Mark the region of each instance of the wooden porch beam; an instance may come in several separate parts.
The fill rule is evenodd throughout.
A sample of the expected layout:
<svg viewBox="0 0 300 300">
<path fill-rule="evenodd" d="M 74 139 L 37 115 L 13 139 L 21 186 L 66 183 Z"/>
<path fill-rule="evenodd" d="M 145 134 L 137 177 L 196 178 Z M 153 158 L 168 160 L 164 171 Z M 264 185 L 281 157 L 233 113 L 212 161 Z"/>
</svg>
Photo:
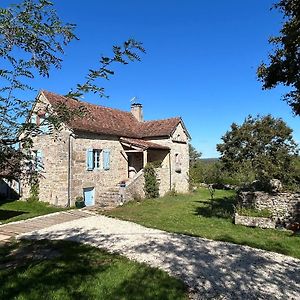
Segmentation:
<svg viewBox="0 0 300 300">
<path fill-rule="evenodd" d="M 144 150 L 143 153 L 143 167 L 144 169 L 146 165 L 148 160 L 148 154 L 147 150 Z"/>
</svg>

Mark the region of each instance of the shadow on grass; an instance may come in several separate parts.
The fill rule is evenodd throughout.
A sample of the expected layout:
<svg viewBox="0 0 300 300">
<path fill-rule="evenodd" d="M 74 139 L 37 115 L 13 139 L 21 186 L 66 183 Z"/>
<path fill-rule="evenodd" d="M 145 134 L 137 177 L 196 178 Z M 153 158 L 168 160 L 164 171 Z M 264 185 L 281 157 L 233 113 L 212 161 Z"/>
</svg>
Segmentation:
<svg viewBox="0 0 300 300">
<path fill-rule="evenodd" d="M 136 263 L 130 262 L 126 259 L 86 245 L 68 241 L 43 241 L 24 241 L 0 247 L 0 299 L 100 299 L 183 299 L 186 292 L 184 285 L 176 279 L 171 278 L 165 273 Z"/>
<path fill-rule="evenodd" d="M 14 217 L 24 214 L 26 214 L 29 212 L 20 211 L 8 210 L 4 210 L 0 209 L 0 221 L 7 220 Z"/>
<path fill-rule="evenodd" d="M 128 231 L 120 230 L 113 233 L 104 232 L 98 228 L 66 227 L 68 228 L 46 232 L 32 232 L 28 237 L 35 239 L 65 239 L 81 242 L 108 249 L 132 257 L 133 252 L 136 258 L 141 259 L 152 265 L 159 265 L 176 277 L 182 279 L 193 291 L 199 295 L 198 299 L 296 299 L 300 292 L 299 260 L 286 257 L 282 259 L 275 257 L 273 253 L 264 253 L 258 250 L 229 243 L 221 243 L 183 235 L 169 234 L 159 231 L 147 233 L 132 230 Z M 149 291 L 149 278 L 146 271 L 141 267 L 136 272 L 132 272 L 115 288 L 110 288 L 105 299 L 127 299 L 127 293 L 131 293 L 129 299 L 179 299 L 168 295 L 174 295 L 175 291 L 168 291 L 170 285 L 168 281 L 155 275 L 151 277 L 153 282 L 157 277 L 161 285 L 157 288 L 153 285 Z M 67 274 L 59 274 L 60 278 L 67 278 L 64 284 L 70 289 L 70 284 Z M 235 241 L 229 236 L 223 235 L 219 239 Z M 94 267 L 93 263 L 86 272 L 92 272 Z M 91 273 L 92 281 L 95 285 L 95 275 Z M 73 262 L 78 261 L 78 257 L 72 257 Z M 10 280 L 3 276 L 0 280 Z M 50 276 L 48 269 L 46 275 Z M 75 272 L 80 272 L 75 268 Z"/>
<path fill-rule="evenodd" d="M 195 211 L 195 215 L 200 215 L 204 217 L 214 217 L 223 218 L 227 219 L 232 217 L 234 213 L 234 205 L 236 205 L 236 199 L 235 195 L 230 197 L 216 198 L 217 199 L 207 200 L 199 200 L 195 202 L 202 204 L 200 205 L 202 206 L 197 207 Z"/>
</svg>

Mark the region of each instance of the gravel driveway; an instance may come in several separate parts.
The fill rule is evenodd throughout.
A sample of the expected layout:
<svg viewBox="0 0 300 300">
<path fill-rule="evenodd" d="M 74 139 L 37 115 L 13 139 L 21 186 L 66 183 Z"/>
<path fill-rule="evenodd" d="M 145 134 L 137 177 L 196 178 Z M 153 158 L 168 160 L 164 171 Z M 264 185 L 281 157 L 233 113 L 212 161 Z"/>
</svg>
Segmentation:
<svg viewBox="0 0 300 300">
<path fill-rule="evenodd" d="M 20 235 L 19 237 L 25 237 L 35 239 L 67 239 L 86 243 L 100 248 L 104 248 L 112 252 L 116 252 L 136 261 L 143 262 L 166 271 L 170 274 L 183 280 L 188 286 L 191 293 L 195 299 L 300 299 L 300 260 L 278 254 L 223 242 L 217 242 L 201 238 L 169 233 L 159 230 L 147 228 L 133 223 L 98 215 L 56 225 L 37 231 Z"/>
</svg>

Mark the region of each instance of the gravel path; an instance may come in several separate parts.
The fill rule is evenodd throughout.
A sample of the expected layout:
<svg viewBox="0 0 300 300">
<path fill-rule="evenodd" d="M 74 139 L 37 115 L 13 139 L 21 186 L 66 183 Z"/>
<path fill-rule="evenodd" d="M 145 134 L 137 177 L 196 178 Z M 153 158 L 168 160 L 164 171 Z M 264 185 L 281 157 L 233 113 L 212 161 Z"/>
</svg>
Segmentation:
<svg viewBox="0 0 300 300">
<path fill-rule="evenodd" d="M 223 242 L 218 242 L 205 239 L 177 234 L 168 233 L 163 231 L 144 227 L 131 222 L 123 221 L 99 215 L 55 225 L 48 228 L 18 236 L 34 239 L 67 239 L 86 243 L 100 248 L 104 248 L 112 252 L 116 252 L 136 261 L 143 262 L 166 271 L 170 274 L 181 279 L 187 284 L 194 299 L 300 299 L 300 260 L 278 254 Z"/>
</svg>

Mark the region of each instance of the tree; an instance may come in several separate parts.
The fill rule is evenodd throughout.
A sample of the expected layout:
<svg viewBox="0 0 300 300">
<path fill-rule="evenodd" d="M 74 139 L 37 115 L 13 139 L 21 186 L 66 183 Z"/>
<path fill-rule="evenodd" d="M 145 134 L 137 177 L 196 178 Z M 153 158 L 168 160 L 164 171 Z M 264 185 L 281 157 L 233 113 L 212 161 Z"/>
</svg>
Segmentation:
<svg viewBox="0 0 300 300">
<path fill-rule="evenodd" d="M 283 96 L 283 97 L 291 107 L 295 115 L 300 115 L 300 34 L 300 0 L 282 0 L 273 6 L 282 12 L 285 20 L 280 31 L 280 35 L 276 37 L 271 37 L 268 42 L 274 46 L 274 50 L 269 56 L 269 64 L 262 63 L 258 68 L 257 73 L 259 79 L 263 84 L 263 89 L 270 89 L 275 87 L 280 84 L 291 87 L 291 91 Z"/>
<path fill-rule="evenodd" d="M 232 124 L 230 129 L 222 138 L 223 143 L 217 144 L 217 149 L 221 154 L 221 159 L 224 169 L 232 173 L 242 172 L 254 172 L 256 179 L 265 183 L 274 178 L 281 180 L 284 183 L 288 183 L 291 179 L 291 175 L 293 172 L 293 166 L 292 162 L 298 153 L 298 147 L 292 136 L 292 129 L 288 127 L 282 119 L 273 117 L 270 115 L 259 117 L 248 116 L 242 125 Z"/>
<path fill-rule="evenodd" d="M 189 144 L 189 152 L 190 166 L 193 167 L 198 161 L 199 163 L 200 158 L 202 154 L 201 152 L 197 151 L 195 147 L 191 144 Z"/>
<path fill-rule="evenodd" d="M 31 160 L 24 152 L 14 149 L 14 145 L 19 141 L 24 149 L 29 149 L 32 145 L 31 133 L 40 130 L 37 125 L 26 122 L 27 117 L 35 100 L 31 99 L 25 100 L 22 92 L 34 89 L 30 84 L 36 76 L 49 77 L 52 68 L 60 69 L 62 62 L 62 56 L 65 47 L 72 41 L 79 39 L 74 35 L 75 25 L 68 23 L 64 24 L 60 19 L 49 0 L 23 0 L 20 4 L 11 6 L 7 8 L 0 8 L 0 76 L 1 80 L 0 85 L 0 170 L 5 168 L 9 165 L 18 166 L 10 162 L 21 157 Z M 84 93 L 91 92 L 101 97 L 107 97 L 104 88 L 98 85 L 97 79 L 108 79 L 115 73 L 109 66 L 115 63 L 126 64 L 130 61 L 140 60 L 137 52 L 145 52 L 142 44 L 130 38 L 120 46 L 113 46 L 111 57 L 101 56 L 99 67 L 89 70 L 85 80 L 70 91 L 66 96 L 79 99 Z M 65 121 L 84 113 L 83 109 L 71 110 L 65 105 L 61 105 L 55 109 L 55 113 L 49 116 L 43 121 L 50 123 L 57 129 Z M 12 168 L 10 173 L 20 173 L 20 168 Z"/>
</svg>

